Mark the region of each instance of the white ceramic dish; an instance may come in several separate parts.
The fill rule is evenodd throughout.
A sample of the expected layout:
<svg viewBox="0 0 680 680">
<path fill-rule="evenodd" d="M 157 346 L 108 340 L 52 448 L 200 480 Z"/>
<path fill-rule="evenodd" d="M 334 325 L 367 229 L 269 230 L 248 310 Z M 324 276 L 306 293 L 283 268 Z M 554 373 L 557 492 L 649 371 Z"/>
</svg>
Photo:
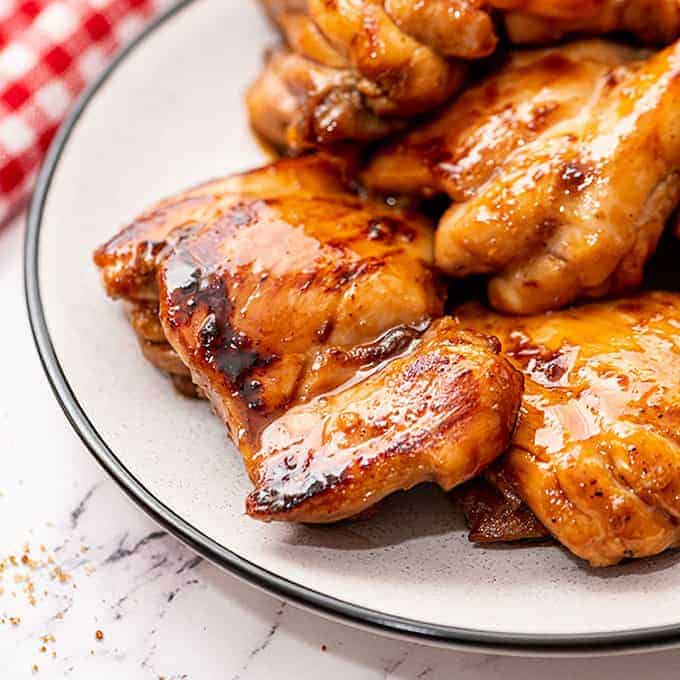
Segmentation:
<svg viewBox="0 0 680 680">
<path fill-rule="evenodd" d="M 244 516 L 243 505 L 249 485 L 239 458 L 205 403 L 183 399 L 142 357 L 120 308 L 106 299 L 91 259 L 91 251 L 148 204 L 164 195 L 210 177 L 255 166 L 265 160 L 248 128 L 242 100 L 244 89 L 258 69 L 264 46 L 275 38 L 252 1 L 196 0 L 182 6 L 155 24 L 86 95 L 52 147 L 32 206 L 26 249 L 26 280 L 30 315 L 40 353 L 58 397 L 81 438 L 122 487 L 159 522 L 212 561 L 262 587 L 311 609 L 375 630 L 453 646 L 513 653 L 571 654 L 657 648 L 680 643 L 680 554 L 671 551 L 657 558 L 599 571 L 590 570 L 558 547 L 480 548 L 468 543 L 462 519 L 438 490 L 426 487 L 391 498 L 374 521 L 323 528 L 260 524 Z"/>
</svg>

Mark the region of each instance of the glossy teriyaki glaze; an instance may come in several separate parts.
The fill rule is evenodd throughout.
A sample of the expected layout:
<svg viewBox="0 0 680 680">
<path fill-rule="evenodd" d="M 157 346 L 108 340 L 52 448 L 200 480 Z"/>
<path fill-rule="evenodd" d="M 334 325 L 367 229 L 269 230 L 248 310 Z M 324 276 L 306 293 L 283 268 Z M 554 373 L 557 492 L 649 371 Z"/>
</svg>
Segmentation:
<svg viewBox="0 0 680 680">
<path fill-rule="evenodd" d="M 432 230 L 426 218 L 357 197 L 346 189 L 341 161 L 318 156 L 284 161 L 245 174 L 209 183 L 161 203 L 95 253 L 108 292 L 132 304 L 132 321 L 148 357 L 170 368 L 185 389 L 188 376 L 224 420 L 240 449 L 256 491 L 249 499 L 248 511 L 257 518 L 325 522 L 356 514 L 392 491 L 431 479 L 448 488 L 470 477 L 501 453 L 508 442 L 518 408 L 521 377 L 487 339 L 461 334 L 451 321 L 431 321 L 443 315 L 443 290 L 432 268 Z M 166 359 L 172 352 L 186 373 Z M 148 353 L 148 343 L 158 346 L 156 354 Z M 415 450 L 419 440 L 430 453 Z"/>
<path fill-rule="evenodd" d="M 404 352 L 355 377 L 350 383 L 289 410 L 265 429 L 258 458 L 261 462 L 255 491 L 248 497 L 248 512 L 268 518 L 295 519 L 299 513 L 310 513 L 303 501 L 318 507 L 328 522 L 356 514 L 395 490 L 406 489 L 424 481 L 434 481 L 446 490 L 474 476 L 494 459 L 512 430 L 516 418 L 515 401 L 521 389 L 521 377 L 504 366 L 497 343 L 484 336 L 460 332 L 450 318 L 439 319 Z"/>
<path fill-rule="evenodd" d="M 616 563 L 626 557 L 640 557 L 655 554 L 680 542 L 680 294 L 654 291 L 625 299 L 524 318 L 499 316 L 474 305 L 461 307 L 457 316 L 462 327 L 495 333 L 501 340 L 505 354 L 525 373 L 525 392 L 518 426 L 509 452 L 503 459 L 502 470 L 545 527 L 565 546 L 597 567 Z"/>
<path fill-rule="evenodd" d="M 246 96 L 252 126 L 266 141 L 289 153 L 350 140 L 362 142 L 379 139 L 404 127 L 413 116 L 434 110 L 460 89 L 468 72 L 475 73 L 469 64 L 495 53 L 503 33 L 514 43 L 531 43 L 545 46 L 560 41 L 565 35 L 592 36 L 621 31 L 633 36 L 637 42 L 664 45 L 680 36 L 680 4 L 675 0 L 572 0 L 566 3 L 549 0 L 355 0 L 351 3 L 322 0 L 261 0 L 285 44 L 267 51 L 264 68 Z"/>
<path fill-rule="evenodd" d="M 504 312 L 531 313 L 554 309 L 584 297 L 598 297 L 635 288 L 641 284 L 644 265 L 654 251 L 665 224 L 680 199 L 680 126 L 675 112 L 680 101 L 680 43 L 655 54 L 603 41 L 586 41 L 546 50 L 516 52 L 497 72 L 463 94 L 433 120 L 377 152 L 362 176 L 367 185 L 381 191 L 426 194 L 446 192 L 454 202 L 441 219 L 436 235 L 435 262 L 449 275 L 491 274 L 488 288 L 490 304 Z"/>
<path fill-rule="evenodd" d="M 543 45 L 562 39 L 566 36 L 597 35 L 614 32 L 623 33 L 633 36 L 636 40 L 654 44 L 668 43 L 680 36 L 680 4 L 675 0 L 573 0 L 566 1 L 539 0 L 495 0 L 494 4 L 507 11 L 504 20 L 509 39 L 516 43 L 533 43 Z"/>
</svg>

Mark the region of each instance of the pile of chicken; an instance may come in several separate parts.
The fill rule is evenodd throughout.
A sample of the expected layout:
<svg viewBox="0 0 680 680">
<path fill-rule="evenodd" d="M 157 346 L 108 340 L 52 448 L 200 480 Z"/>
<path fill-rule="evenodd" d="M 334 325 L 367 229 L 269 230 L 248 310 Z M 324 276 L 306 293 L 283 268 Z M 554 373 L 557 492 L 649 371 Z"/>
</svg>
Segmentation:
<svg viewBox="0 0 680 680">
<path fill-rule="evenodd" d="M 461 501 L 474 542 L 553 538 L 596 567 L 680 546 L 680 292 L 645 288 L 645 271 L 680 200 L 680 40 L 680 0 L 262 0 L 282 36 L 246 97 L 253 129 L 288 157 L 247 173 L 214 180 L 159 202 L 94 253 L 109 296 L 123 299 L 145 356 L 186 393 L 207 398 L 237 444 L 254 487 L 246 501 L 247 514 L 259 519 L 325 523 L 359 516 L 389 494 L 430 480 Z M 463 302 L 482 281 L 486 293 Z"/>
</svg>

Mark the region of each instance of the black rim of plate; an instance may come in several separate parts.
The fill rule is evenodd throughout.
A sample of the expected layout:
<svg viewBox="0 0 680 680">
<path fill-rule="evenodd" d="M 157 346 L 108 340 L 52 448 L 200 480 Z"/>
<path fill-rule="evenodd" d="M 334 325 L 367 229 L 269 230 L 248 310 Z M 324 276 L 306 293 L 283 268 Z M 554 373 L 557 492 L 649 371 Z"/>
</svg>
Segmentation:
<svg viewBox="0 0 680 680">
<path fill-rule="evenodd" d="M 663 648 L 680 644 L 680 624 L 603 633 L 545 635 L 477 630 L 433 624 L 387 614 L 340 600 L 288 580 L 249 561 L 221 545 L 183 519 L 150 492 L 125 466 L 102 438 L 79 403 L 59 362 L 48 329 L 41 297 L 38 267 L 40 235 L 44 207 L 54 173 L 71 134 L 88 104 L 121 63 L 155 30 L 195 0 L 182 0 L 168 11 L 157 18 L 124 50 L 119 54 L 91 86 L 82 94 L 72 112 L 61 127 L 50 148 L 39 176 L 30 207 L 24 249 L 24 283 L 29 318 L 35 343 L 50 384 L 68 420 L 82 441 L 102 466 L 129 497 L 160 525 L 209 561 L 248 582 L 279 597 L 334 619 L 380 633 L 405 637 L 411 640 L 472 650 L 513 654 L 541 654 L 545 655 L 610 653 Z"/>
</svg>

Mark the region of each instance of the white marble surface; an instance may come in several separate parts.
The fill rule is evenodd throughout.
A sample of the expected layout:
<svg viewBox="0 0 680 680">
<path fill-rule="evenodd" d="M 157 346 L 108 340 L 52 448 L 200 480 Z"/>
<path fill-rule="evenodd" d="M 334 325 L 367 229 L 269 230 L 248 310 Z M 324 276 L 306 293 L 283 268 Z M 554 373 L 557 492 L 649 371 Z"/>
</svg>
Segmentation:
<svg viewBox="0 0 680 680">
<path fill-rule="evenodd" d="M 133 506 L 101 470 L 71 430 L 53 398 L 35 352 L 25 314 L 21 276 L 21 250 L 24 226 L 22 217 L 0 230 L 0 283 L 4 307 L 0 334 L 4 388 L 0 393 L 0 441 L 3 471 L 0 475 L 0 623 L 0 678 L 157 679 L 247 679 L 428 678 L 484 679 L 548 678 L 552 680 L 609 678 L 654 680 L 679 677 L 680 651 L 629 657 L 560 660 L 507 658 L 445 651 L 383 638 L 326 621 L 262 593 L 207 564 L 161 530 Z"/>
</svg>

